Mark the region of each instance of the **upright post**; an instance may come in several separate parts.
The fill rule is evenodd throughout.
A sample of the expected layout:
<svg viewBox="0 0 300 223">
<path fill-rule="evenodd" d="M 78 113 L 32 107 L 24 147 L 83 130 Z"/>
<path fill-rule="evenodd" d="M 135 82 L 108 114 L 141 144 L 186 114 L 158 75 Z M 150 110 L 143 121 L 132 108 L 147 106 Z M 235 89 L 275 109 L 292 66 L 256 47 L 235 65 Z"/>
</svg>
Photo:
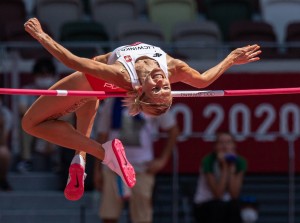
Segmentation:
<svg viewBox="0 0 300 223">
<path fill-rule="evenodd" d="M 173 150 L 173 165 L 172 190 L 173 201 L 172 208 L 172 222 L 174 223 L 178 223 L 178 150 L 176 145 L 175 148 Z"/>
<path fill-rule="evenodd" d="M 289 199 L 288 220 L 289 223 L 295 223 L 295 150 L 294 146 L 296 138 L 297 137 L 292 136 L 290 137 L 288 137 L 288 142 L 289 160 Z"/>
</svg>

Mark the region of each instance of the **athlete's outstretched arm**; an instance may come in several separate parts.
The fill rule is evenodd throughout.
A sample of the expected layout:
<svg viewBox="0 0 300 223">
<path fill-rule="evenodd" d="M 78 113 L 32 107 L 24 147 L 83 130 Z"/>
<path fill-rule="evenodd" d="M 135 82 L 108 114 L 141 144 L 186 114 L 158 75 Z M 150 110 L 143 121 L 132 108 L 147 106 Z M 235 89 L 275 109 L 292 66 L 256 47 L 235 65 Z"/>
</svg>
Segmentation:
<svg viewBox="0 0 300 223">
<path fill-rule="evenodd" d="M 183 82 L 197 88 L 204 88 L 211 84 L 218 78 L 227 70 L 234 65 L 244 64 L 260 60 L 258 56 L 261 52 L 260 47 L 261 46 L 255 45 L 248 46 L 236 49 L 231 52 L 225 59 L 215 66 L 201 74 L 197 71 L 184 62 L 180 60 L 176 59 L 171 60 L 172 67 L 174 67 L 174 71 L 172 75 L 172 82 Z"/>
<path fill-rule="evenodd" d="M 70 68 L 84 73 L 88 73 L 107 81 L 107 76 L 116 75 L 117 69 L 112 66 L 107 65 L 104 63 L 100 63 L 94 60 L 89 59 L 85 58 L 79 57 L 75 55 L 52 39 L 50 36 L 43 31 L 40 22 L 35 18 L 30 18 L 24 25 L 26 31 L 37 40 L 40 42 L 43 47 L 47 50 L 56 58 L 65 65 Z"/>
</svg>

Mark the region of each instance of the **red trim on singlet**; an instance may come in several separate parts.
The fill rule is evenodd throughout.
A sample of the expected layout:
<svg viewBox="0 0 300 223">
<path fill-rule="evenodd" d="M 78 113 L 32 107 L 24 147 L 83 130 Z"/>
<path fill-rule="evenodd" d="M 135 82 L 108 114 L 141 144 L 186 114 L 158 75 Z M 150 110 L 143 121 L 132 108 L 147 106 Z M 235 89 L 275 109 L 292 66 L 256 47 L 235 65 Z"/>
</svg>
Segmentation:
<svg viewBox="0 0 300 223">
<path fill-rule="evenodd" d="M 104 80 L 97 78 L 89 74 L 85 74 L 86 77 L 90 85 L 94 91 L 98 91 L 113 92 L 125 92 L 127 91 L 123 89 L 114 85 L 104 81 Z M 99 99 L 104 99 L 100 97 L 99 97 Z"/>
</svg>

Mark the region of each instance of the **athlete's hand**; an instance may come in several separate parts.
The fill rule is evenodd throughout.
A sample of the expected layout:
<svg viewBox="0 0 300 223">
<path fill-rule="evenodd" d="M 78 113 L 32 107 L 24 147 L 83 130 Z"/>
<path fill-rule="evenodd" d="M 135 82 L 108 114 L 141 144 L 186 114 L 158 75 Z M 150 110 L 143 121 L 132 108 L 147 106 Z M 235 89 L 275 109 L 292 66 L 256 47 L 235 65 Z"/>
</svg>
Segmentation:
<svg viewBox="0 0 300 223">
<path fill-rule="evenodd" d="M 232 61 L 234 65 L 246 64 L 247 63 L 257 61 L 261 59 L 257 56 L 261 53 L 260 46 L 255 44 L 253 45 L 251 45 L 233 50 L 228 56 Z"/>
<path fill-rule="evenodd" d="M 44 33 L 42 29 L 41 25 L 38 19 L 36 18 L 32 18 L 28 20 L 24 25 L 25 29 L 30 35 L 36 39 L 38 39 L 38 36 L 42 34 L 43 33 Z"/>
</svg>

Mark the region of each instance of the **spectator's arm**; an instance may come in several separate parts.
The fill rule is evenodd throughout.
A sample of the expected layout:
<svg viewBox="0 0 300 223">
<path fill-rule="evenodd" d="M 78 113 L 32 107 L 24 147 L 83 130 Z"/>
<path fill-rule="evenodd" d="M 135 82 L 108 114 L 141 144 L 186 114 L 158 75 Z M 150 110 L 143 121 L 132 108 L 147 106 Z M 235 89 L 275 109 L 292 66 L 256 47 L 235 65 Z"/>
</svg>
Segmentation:
<svg viewBox="0 0 300 223">
<path fill-rule="evenodd" d="M 221 170 L 221 175 L 219 181 L 217 181 L 216 177 L 211 173 L 207 173 L 203 176 L 205 176 L 208 183 L 208 185 L 215 198 L 218 199 L 222 198 L 223 195 L 226 189 L 227 185 L 228 174 L 228 170 L 229 169 L 225 168 Z"/>
<path fill-rule="evenodd" d="M 155 173 L 154 174 L 160 171 L 167 163 L 171 155 L 172 151 L 175 146 L 178 134 L 179 134 L 178 126 L 175 123 L 175 125 L 168 129 L 167 132 L 168 135 L 165 143 L 164 148 L 161 153 L 159 157 L 150 162 L 148 166 L 147 172 L 151 173 Z"/>
<path fill-rule="evenodd" d="M 240 172 L 236 173 L 233 172 L 229 174 L 228 190 L 230 194 L 233 199 L 237 199 L 239 197 L 243 181 L 244 176 L 244 172 Z"/>
<path fill-rule="evenodd" d="M 176 141 L 177 138 L 179 134 L 179 130 L 177 125 L 175 125 L 168 129 L 167 132 L 168 136 L 166 140 L 164 148 L 159 158 L 160 159 L 166 164 L 171 154 L 174 147 L 175 147 Z"/>
</svg>

